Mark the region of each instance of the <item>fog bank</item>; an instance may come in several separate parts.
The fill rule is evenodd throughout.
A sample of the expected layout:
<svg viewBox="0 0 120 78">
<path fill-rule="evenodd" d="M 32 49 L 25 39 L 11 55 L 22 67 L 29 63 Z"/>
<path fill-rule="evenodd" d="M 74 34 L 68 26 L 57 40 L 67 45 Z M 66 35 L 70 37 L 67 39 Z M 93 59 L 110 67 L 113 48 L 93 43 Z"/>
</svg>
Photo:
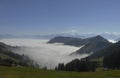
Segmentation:
<svg viewBox="0 0 120 78">
<path fill-rule="evenodd" d="M 9 45 L 16 46 L 20 46 L 21 49 L 16 51 L 13 51 L 19 54 L 24 54 L 28 56 L 36 62 L 39 63 L 40 67 L 44 67 L 47 66 L 47 68 L 52 69 L 56 68 L 54 67 L 58 65 L 58 63 L 66 63 L 76 58 L 82 58 L 88 56 L 87 54 L 85 55 L 79 55 L 69 56 L 70 53 L 71 55 L 71 53 L 76 51 L 76 50 L 80 49 L 80 47 L 68 46 L 69 45 L 57 44 L 49 44 L 45 43 L 49 40 L 45 40 L 31 39 L 1 39 L 0 42 L 3 42 Z"/>
</svg>

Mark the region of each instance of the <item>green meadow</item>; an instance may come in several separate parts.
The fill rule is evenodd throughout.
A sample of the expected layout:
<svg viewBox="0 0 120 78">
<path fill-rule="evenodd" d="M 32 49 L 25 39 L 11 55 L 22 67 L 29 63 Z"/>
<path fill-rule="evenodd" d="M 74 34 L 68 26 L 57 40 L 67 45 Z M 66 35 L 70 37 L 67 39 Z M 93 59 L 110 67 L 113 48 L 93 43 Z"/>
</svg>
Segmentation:
<svg viewBox="0 0 120 78">
<path fill-rule="evenodd" d="M 61 71 L 47 70 L 38 69 L 25 67 L 0 67 L 0 78 L 120 78 L 120 70 L 103 71 L 91 72 L 73 72 Z"/>
</svg>

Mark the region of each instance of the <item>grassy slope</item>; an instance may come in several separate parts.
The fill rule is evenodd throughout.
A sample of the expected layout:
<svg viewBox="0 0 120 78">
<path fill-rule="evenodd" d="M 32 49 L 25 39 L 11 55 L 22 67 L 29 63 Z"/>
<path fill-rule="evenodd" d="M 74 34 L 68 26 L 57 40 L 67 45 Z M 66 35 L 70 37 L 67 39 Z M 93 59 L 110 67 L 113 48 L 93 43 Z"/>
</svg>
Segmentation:
<svg viewBox="0 0 120 78">
<path fill-rule="evenodd" d="M 45 70 L 36 69 L 23 67 L 0 67 L 0 78 L 120 78 L 120 70 L 110 71 L 106 71 L 92 72 L 63 72 L 59 71 Z"/>
</svg>

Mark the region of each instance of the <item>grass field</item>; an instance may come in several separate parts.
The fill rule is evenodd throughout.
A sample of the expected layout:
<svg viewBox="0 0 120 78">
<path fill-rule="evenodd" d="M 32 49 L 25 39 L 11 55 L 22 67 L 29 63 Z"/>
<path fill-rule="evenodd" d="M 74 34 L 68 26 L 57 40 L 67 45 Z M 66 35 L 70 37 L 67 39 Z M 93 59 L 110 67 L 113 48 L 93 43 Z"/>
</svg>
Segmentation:
<svg viewBox="0 0 120 78">
<path fill-rule="evenodd" d="M 105 71 L 91 72 L 67 72 L 59 71 L 47 70 L 43 70 L 31 68 L 25 67 L 1 67 L 0 65 L 0 78 L 120 78 L 120 70 L 109 71 Z"/>
</svg>

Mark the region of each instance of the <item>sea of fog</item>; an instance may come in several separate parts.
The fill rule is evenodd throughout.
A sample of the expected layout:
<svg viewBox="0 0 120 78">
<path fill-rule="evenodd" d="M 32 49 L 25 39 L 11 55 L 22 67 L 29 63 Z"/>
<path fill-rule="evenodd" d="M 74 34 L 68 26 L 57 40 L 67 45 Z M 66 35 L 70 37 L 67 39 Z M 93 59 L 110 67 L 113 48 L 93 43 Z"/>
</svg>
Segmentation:
<svg viewBox="0 0 120 78">
<path fill-rule="evenodd" d="M 79 55 L 69 56 L 70 53 L 71 55 L 71 53 L 76 51 L 77 50 L 81 48 L 79 47 L 77 47 L 65 45 L 56 43 L 57 44 L 47 44 L 47 41 L 49 40 L 29 39 L 0 39 L 0 42 L 3 42 L 9 45 L 16 46 L 22 47 L 21 48 L 21 50 L 13 51 L 19 54 L 23 54 L 28 56 L 40 65 L 41 68 L 46 66 L 46 67 L 50 69 L 54 69 L 56 65 L 57 67 L 58 63 L 65 63 L 65 64 L 70 61 L 76 58 L 80 58 L 78 59 L 88 56 L 87 54 L 85 55 Z"/>
</svg>

